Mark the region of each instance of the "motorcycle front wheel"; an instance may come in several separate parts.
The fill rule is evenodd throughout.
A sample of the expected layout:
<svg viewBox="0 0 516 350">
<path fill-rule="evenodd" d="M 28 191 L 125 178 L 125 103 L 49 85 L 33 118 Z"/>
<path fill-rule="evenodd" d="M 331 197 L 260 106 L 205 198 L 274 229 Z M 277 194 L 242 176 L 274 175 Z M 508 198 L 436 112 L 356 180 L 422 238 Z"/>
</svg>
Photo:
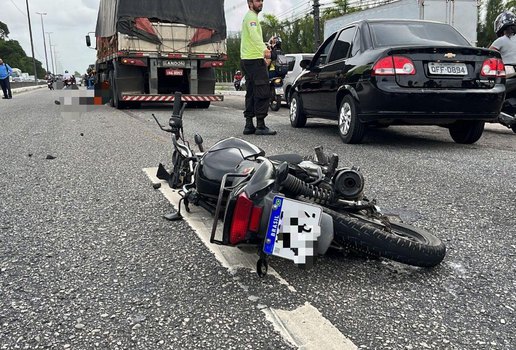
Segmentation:
<svg viewBox="0 0 516 350">
<path fill-rule="evenodd" d="M 354 250 L 365 253 L 369 255 L 385 258 L 410 265 L 422 267 L 432 267 L 438 265 L 444 258 L 446 251 L 445 246 L 440 239 L 425 230 L 403 223 L 399 223 L 391 222 L 387 225 L 378 220 L 374 219 L 362 214 L 342 214 L 329 210 L 329 214 L 334 218 L 334 222 L 335 240 L 340 243 Z"/>
</svg>

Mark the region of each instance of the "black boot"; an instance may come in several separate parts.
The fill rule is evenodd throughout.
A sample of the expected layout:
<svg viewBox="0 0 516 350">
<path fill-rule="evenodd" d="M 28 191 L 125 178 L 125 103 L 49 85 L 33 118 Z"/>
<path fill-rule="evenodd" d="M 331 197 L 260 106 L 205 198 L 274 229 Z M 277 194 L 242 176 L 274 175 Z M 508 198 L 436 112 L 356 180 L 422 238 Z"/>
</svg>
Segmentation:
<svg viewBox="0 0 516 350">
<path fill-rule="evenodd" d="M 258 118 L 257 116 L 257 126 L 255 134 L 258 135 L 276 135 L 277 133 L 276 131 L 272 130 L 269 129 L 265 124 L 264 117 L 262 118 Z"/>
<path fill-rule="evenodd" d="M 243 132 L 244 135 L 254 134 L 256 130 L 256 129 L 253 123 L 253 119 L 251 118 L 246 118 L 246 123 Z"/>
</svg>

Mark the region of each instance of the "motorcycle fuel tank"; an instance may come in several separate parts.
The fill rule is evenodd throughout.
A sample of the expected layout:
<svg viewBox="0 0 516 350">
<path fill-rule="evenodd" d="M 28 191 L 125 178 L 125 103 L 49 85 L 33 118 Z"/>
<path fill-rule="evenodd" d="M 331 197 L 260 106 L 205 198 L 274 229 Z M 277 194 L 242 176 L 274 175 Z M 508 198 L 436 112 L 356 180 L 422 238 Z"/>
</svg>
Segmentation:
<svg viewBox="0 0 516 350">
<path fill-rule="evenodd" d="M 235 173 L 237 167 L 243 160 L 265 155 L 265 153 L 262 149 L 244 140 L 237 138 L 228 138 L 218 142 L 207 151 L 201 159 L 195 173 L 195 181 L 198 192 L 204 195 L 213 196 L 218 196 L 223 175 L 229 173 Z"/>
</svg>

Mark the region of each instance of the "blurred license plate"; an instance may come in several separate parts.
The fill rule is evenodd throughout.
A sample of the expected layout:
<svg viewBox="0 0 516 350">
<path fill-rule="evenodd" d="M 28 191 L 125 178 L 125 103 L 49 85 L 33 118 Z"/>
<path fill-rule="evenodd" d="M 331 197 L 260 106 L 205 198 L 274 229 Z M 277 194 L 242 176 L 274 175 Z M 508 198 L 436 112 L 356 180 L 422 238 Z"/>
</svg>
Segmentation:
<svg viewBox="0 0 516 350">
<path fill-rule="evenodd" d="M 166 69 L 165 71 L 165 75 L 170 76 L 183 76 L 183 70 L 181 69 Z"/>
<path fill-rule="evenodd" d="M 283 89 L 280 87 L 276 87 L 275 89 L 275 93 L 278 95 L 282 95 L 283 93 Z"/>
<path fill-rule="evenodd" d="M 467 69 L 466 64 L 462 63 L 444 63 L 430 62 L 428 65 L 430 74 L 439 75 L 467 75 Z"/>
<path fill-rule="evenodd" d="M 298 264 L 304 264 L 307 257 L 316 255 L 314 242 L 316 242 L 321 233 L 321 224 L 322 208 L 312 204 L 286 198 L 279 196 L 275 196 L 273 202 L 263 250 L 266 254 L 277 256 L 291 260 Z"/>
</svg>

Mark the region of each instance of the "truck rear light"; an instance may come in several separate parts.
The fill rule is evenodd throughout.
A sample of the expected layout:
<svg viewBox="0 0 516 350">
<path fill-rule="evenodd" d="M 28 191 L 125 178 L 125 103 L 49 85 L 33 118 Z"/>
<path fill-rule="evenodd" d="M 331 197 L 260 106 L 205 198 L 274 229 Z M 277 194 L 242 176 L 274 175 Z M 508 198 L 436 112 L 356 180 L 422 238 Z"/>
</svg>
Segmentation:
<svg viewBox="0 0 516 350">
<path fill-rule="evenodd" d="M 241 193 L 237 198 L 233 213 L 229 234 L 229 240 L 230 244 L 234 245 L 246 239 L 248 231 L 254 232 L 258 231 L 263 209 L 260 207 L 254 206 L 254 203 L 247 197 L 245 193 Z"/>
<path fill-rule="evenodd" d="M 381 59 L 375 63 L 372 69 L 372 75 L 377 76 L 383 76 L 406 75 L 415 75 L 416 73 L 415 67 L 413 61 L 409 58 L 402 56 L 389 56 Z"/>
<path fill-rule="evenodd" d="M 218 67 L 222 67 L 224 64 L 224 62 L 220 61 L 206 61 L 201 64 L 201 68 L 207 68 Z"/>
<path fill-rule="evenodd" d="M 506 75 L 504 64 L 502 60 L 498 58 L 491 58 L 489 59 L 488 59 L 483 62 L 481 70 L 480 75 L 486 77 L 505 77 Z"/>
<path fill-rule="evenodd" d="M 147 65 L 143 60 L 137 59 L 127 58 L 125 58 L 121 60 L 121 63 L 126 65 L 143 66 L 147 66 Z"/>
</svg>

